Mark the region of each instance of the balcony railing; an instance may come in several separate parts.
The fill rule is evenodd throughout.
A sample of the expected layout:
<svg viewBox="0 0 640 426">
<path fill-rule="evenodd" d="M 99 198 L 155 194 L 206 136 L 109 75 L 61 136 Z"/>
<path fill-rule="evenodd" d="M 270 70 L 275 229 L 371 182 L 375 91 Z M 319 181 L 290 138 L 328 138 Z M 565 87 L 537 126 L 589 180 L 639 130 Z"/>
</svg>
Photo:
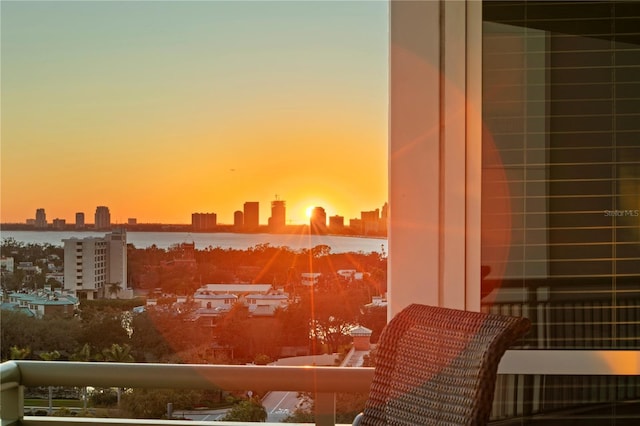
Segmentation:
<svg viewBox="0 0 640 426">
<path fill-rule="evenodd" d="M 335 392 L 367 392 L 373 375 L 372 368 L 311 367 L 195 365 L 173 364 L 98 363 L 29 361 L 10 361 L 2 364 L 0 368 L 2 426 L 13 425 L 43 426 L 67 424 L 72 425 L 212 425 L 238 425 L 238 422 L 202 422 L 171 420 L 158 420 L 23 416 L 24 407 L 23 388 L 41 386 L 155 388 L 190 389 L 207 389 L 310 392 L 315 394 L 316 426 L 335 426 Z"/>
<path fill-rule="evenodd" d="M 86 386 L 134 388 L 211 389 L 269 391 L 296 391 L 313 393 L 315 400 L 316 426 L 335 426 L 335 393 L 367 392 L 373 376 L 373 369 L 368 368 L 203 365 L 131 363 L 94 363 L 16 360 L 0 364 L 1 410 L 2 426 L 13 425 L 45 426 L 58 425 L 92 426 L 101 425 L 214 425 L 221 426 L 242 424 L 237 422 L 199 422 L 195 421 L 94 418 L 24 416 L 24 387 L 53 386 L 82 387 Z M 631 386 L 640 375 L 640 351 L 513 350 L 506 353 L 499 366 L 498 373 L 504 375 L 596 376 L 605 377 L 623 376 L 629 378 Z M 527 415 L 516 410 L 507 410 L 514 416 Z"/>
</svg>

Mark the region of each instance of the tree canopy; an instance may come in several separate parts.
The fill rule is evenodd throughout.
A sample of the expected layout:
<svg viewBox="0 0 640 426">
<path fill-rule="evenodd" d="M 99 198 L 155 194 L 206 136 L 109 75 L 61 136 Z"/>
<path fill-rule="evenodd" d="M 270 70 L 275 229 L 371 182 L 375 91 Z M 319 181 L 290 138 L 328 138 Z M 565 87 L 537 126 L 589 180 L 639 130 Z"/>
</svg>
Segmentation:
<svg viewBox="0 0 640 426">
<path fill-rule="evenodd" d="M 265 422 L 268 416 L 265 407 L 255 398 L 246 399 L 241 401 L 232 407 L 222 419 L 224 421 L 253 422 Z"/>
<path fill-rule="evenodd" d="M 151 362 L 253 362 L 259 354 L 272 359 L 278 358 L 286 347 L 288 353 L 338 351 L 351 341 L 349 330 L 358 323 L 373 330 L 375 338 L 386 322 L 385 309 L 364 309 L 372 296 L 382 294 L 386 285 L 386 258 L 376 253 L 332 253 L 330 247 L 322 245 L 304 250 L 293 250 L 268 244 L 259 244 L 247 250 L 224 249 L 211 246 L 203 250 L 188 250 L 180 245 L 165 250 L 154 246 L 142 250 L 128 245 L 128 279 L 135 289 L 155 291 L 158 287 L 165 293 L 190 294 L 204 282 L 239 282 L 268 283 L 287 292 L 289 296 L 289 306 L 277 308 L 273 317 L 254 317 L 244 305 L 236 305 L 226 314 L 197 323 L 194 304 L 181 304 L 179 309 L 171 307 L 176 298 L 166 298 L 166 304 L 133 314 L 132 309 L 145 303 L 144 299 L 125 300 L 117 298 L 124 284 L 113 282 L 104 287 L 108 295 L 116 299 L 82 300 L 76 317 L 66 319 L 47 316 L 45 320 L 28 317 L 18 312 L 2 310 L 0 357 L 10 359 L 12 347 L 29 351 L 22 356 L 37 359 L 39 353 L 57 350 L 61 359 L 94 360 L 101 357 L 105 349 L 130 347 L 129 353 L 135 360 Z M 39 259 L 64 257 L 60 247 L 29 245 L 6 238 L 1 245 L 3 254 L 14 256 L 17 261 L 35 261 Z M 323 278 L 312 287 L 302 285 L 300 278 L 303 272 L 320 272 Z M 339 270 L 360 271 L 364 279 L 355 279 Z M 3 285 L 10 281 L 8 276 L 3 276 Z M 12 275 L 20 280 L 20 270 Z"/>
</svg>

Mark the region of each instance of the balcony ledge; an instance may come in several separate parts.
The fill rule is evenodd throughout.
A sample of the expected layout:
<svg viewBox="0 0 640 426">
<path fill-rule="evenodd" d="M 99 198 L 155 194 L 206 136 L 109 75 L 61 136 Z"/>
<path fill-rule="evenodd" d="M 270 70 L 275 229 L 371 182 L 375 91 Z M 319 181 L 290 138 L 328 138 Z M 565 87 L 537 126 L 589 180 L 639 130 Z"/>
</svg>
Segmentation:
<svg viewBox="0 0 640 426">
<path fill-rule="evenodd" d="M 239 366 L 192 364 L 161 364 L 33 361 L 9 361 L 0 365 L 0 382 L 2 386 L 2 426 L 15 425 L 27 425 L 40 426 L 65 424 L 77 426 L 82 425 L 206 425 L 229 426 L 247 424 L 242 422 L 223 422 L 172 420 L 151 420 L 135 419 L 23 416 L 23 388 L 42 386 L 156 388 L 245 390 L 264 391 L 289 391 L 310 392 L 315 394 L 316 408 L 316 426 L 335 426 L 335 392 L 367 392 L 373 376 L 373 368 L 262 366 Z"/>
<path fill-rule="evenodd" d="M 124 419 L 94 418 L 54 417 L 25 416 L 22 420 L 6 423 L 3 419 L 2 426 L 16 425 L 25 426 L 57 426 L 61 425 L 78 426 L 111 426 L 133 426 L 137 425 L 158 426 L 227 426 L 256 425 L 256 423 L 251 423 L 220 421 L 197 421 L 173 420 Z M 282 426 L 284 423 L 270 423 L 259 423 L 260 425 L 271 426 Z M 294 426 L 311 426 L 307 423 L 287 423 L 287 425 Z M 349 426 L 339 424 L 335 426 Z"/>
</svg>

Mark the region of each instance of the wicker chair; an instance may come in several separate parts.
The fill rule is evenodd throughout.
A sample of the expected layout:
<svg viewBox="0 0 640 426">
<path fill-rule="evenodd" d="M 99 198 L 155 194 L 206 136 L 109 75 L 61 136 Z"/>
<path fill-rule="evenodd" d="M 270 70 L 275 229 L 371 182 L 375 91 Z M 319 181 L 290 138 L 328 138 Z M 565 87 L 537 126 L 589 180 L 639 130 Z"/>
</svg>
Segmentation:
<svg viewBox="0 0 640 426">
<path fill-rule="evenodd" d="M 354 425 L 365 426 L 400 425 L 412 426 L 421 425 L 485 425 L 488 421 L 492 406 L 498 364 L 506 349 L 530 329 L 529 319 L 463 311 L 413 304 L 402 311 L 389 322 L 382 334 L 377 348 L 375 372 L 364 411 L 354 420 Z"/>
</svg>

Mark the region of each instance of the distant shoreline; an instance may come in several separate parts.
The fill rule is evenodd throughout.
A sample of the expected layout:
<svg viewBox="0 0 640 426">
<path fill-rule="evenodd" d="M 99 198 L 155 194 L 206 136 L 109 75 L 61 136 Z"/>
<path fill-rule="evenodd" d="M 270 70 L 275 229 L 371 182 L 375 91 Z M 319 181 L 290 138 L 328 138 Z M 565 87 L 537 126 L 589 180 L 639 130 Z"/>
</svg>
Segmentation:
<svg viewBox="0 0 640 426">
<path fill-rule="evenodd" d="M 246 250 L 257 246 L 268 245 L 272 247 L 287 247 L 293 250 L 309 249 L 319 246 L 329 246 L 332 253 L 357 252 L 376 252 L 384 254 L 388 241 L 385 237 L 343 235 L 293 234 L 278 234 L 268 233 L 182 232 L 178 231 L 152 232 L 127 231 L 127 243 L 136 248 L 146 248 L 154 246 L 158 248 L 167 249 L 181 243 L 194 243 L 197 250 L 204 250 L 210 248 L 216 248 Z M 37 230 L 14 230 L 2 229 L 0 236 L 2 240 L 11 239 L 27 244 L 48 244 L 59 247 L 65 239 L 96 237 L 101 237 L 110 230 L 49 230 L 41 232 Z"/>
<path fill-rule="evenodd" d="M 63 227 L 54 227 L 51 225 L 45 228 L 38 228 L 32 225 L 12 223 L 1 223 L 0 230 L 13 231 L 58 232 L 108 232 L 114 229 L 122 229 L 132 232 L 184 232 L 200 234 L 219 233 L 260 234 L 291 234 L 308 235 L 310 229 L 309 225 L 287 225 L 283 228 L 276 230 L 272 230 L 266 225 L 262 225 L 255 229 L 250 231 L 248 230 L 238 229 L 233 225 L 218 225 L 209 229 L 201 230 L 194 230 L 192 225 L 184 224 L 115 224 L 106 229 L 97 229 L 90 225 L 82 227 L 77 227 L 73 224 L 66 225 Z M 340 230 L 333 230 L 329 229 L 328 232 L 316 235 L 328 235 L 363 238 L 387 238 L 386 233 L 372 233 L 365 235 L 359 234 L 347 226 Z"/>
</svg>

